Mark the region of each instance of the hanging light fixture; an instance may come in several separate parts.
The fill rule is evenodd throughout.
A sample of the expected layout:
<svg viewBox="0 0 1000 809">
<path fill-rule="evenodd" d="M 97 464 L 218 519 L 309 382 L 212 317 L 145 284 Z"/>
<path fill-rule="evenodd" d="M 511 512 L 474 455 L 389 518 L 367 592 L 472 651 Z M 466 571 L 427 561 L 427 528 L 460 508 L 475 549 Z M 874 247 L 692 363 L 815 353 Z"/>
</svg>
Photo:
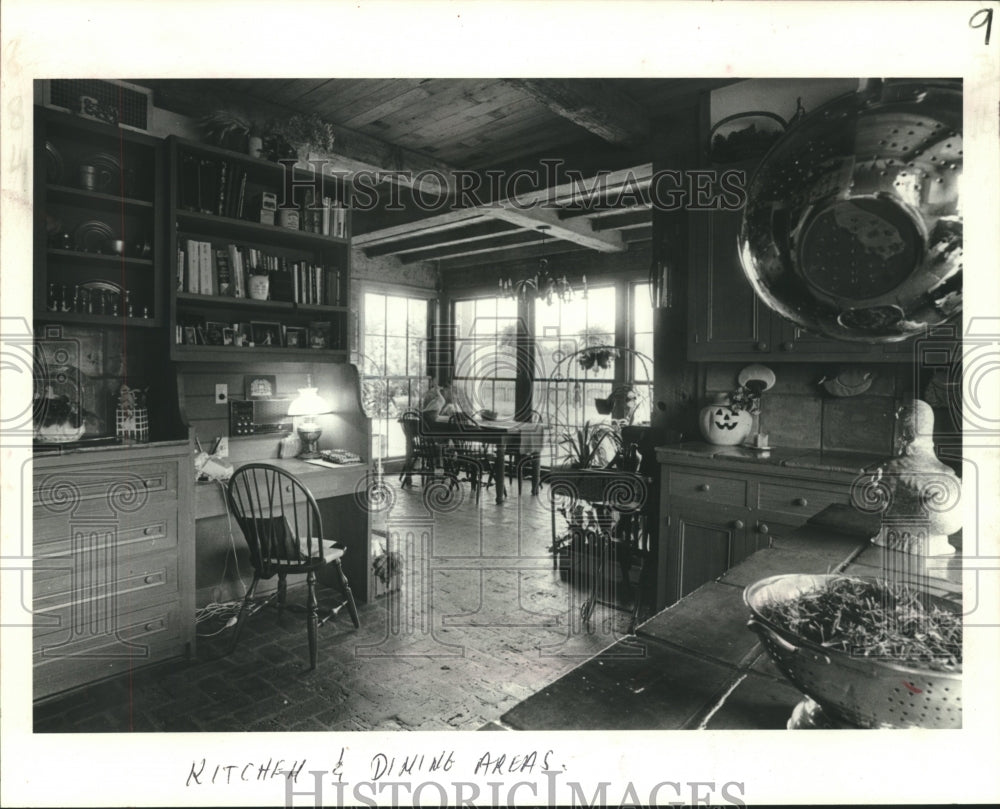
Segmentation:
<svg viewBox="0 0 1000 809">
<path fill-rule="evenodd" d="M 539 266 L 534 276 L 522 278 L 517 280 L 511 278 L 500 279 L 498 297 L 526 300 L 529 296 L 539 300 L 544 300 L 547 305 L 551 305 L 556 299 L 566 304 L 574 299 L 575 291 L 564 273 L 561 277 L 554 276 L 549 269 L 547 258 L 543 257 L 539 260 Z M 544 253 L 546 234 L 550 226 L 541 224 L 537 229 L 542 235 L 542 249 Z M 582 275 L 582 298 L 587 299 L 587 286 L 586 275 Z"/>
</svg>

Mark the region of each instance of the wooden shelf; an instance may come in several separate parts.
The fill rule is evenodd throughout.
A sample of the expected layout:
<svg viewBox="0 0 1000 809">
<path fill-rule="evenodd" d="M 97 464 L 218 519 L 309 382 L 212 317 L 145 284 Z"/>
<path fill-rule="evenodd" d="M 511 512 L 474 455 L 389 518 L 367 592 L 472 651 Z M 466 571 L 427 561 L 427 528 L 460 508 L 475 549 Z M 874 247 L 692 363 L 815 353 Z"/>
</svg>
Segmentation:
<svg viewBox="0 0 1000 809">
<path fill-rule="evenodd" d="M 36 321 L 43 323 L 47 322 L 58 323 L 68 323 L 109 327 L 115 326 L 133 328 L 157 328 L 162 326 L 161 322 L 155 318 L 148 318 L 126 317 L 119 315 L 103 315 L 73 312 L 46 312 L 36 316 Z"/>
<path fill-rule="evenodd" d="M 120 267 L 145 268 L 153 268 L 153 259 L 135 258 L 116 255 L 89 253 L 80 251 L 50 248 L 45 252 L 50 259 L 61 259 L 72 262 L 108 268 Z"/>
<path fill-rule="evenodd" d="M 49 202 L 78 205 L 94 208 L 102 208 L 112 210 L 127 209 L 150 210 L 154 207 L 152 201 L 106 193 L 86 190 L 69 186 L 49 184 L 47 188 L 47 197 Z"/>
<path fill-rule="evenodd" d="M 264 224 L 222 216 L 178 209 L 176 213 L 178 230 L 185 232 L 193 232 L 230 239 L 243 239 L 261 243 L 309 249 L 349 245 L 349 240 L 336 237 Z"/>
<path fill-rule="evenodd" d="M 176 300 L 179 305 L 187 305 L 216 308 L 222 307 L 235 309 L 254 310 L 293 310 L 300 313 L 317 315 L 347 313 L 348 306 L 340 306 L 296 303 L 284 301 L 259 300 L 224 296 L 205 295 L 196 293 L 176 292 Z"/>
<path fill-rule="evenodd" d="M 178 361 L 219 362 L 236 362 L 257 363 L 269 361 L 289 361 L 294 362 L 332 360 L 344 360 L 348 355 L 347 349 L 304 349 L 272 347 L 204 346 L 182 345 L 174 344 L 171 350 L 173 359 Z"/>
</svg>

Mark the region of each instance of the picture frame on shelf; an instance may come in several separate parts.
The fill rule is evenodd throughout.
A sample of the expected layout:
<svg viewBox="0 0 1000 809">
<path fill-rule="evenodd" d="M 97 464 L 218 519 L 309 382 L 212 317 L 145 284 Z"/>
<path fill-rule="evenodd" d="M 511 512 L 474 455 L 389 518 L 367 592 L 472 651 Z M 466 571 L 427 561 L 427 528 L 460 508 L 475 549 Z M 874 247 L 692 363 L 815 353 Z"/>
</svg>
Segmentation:
<svg viewBox="0 0 1000 809">
<path fill-rule="evenodd" d="M 307 347 L 307 330 L 303 327 L 286 327 L 285 332 L 285 347 L 290 348 L 303 348 Z"/>
<path fill-rule="evenodd" d="M 330 322 L 321 321 L 309 322 L 308 330 L 309 348 L 322 350 L 332 348 L 332 330 Z"/>
<path fill-rule="evenodd" d="M 205 328 L 206 339 L 208 345 L 219 346 L 226 345 L 225 341 L 224 332 L 227 328 L 226 323 L 214 321 L 206 321 Z"/>
<path fill-rule="evenodd" d="M 231 327 L 225 327 L 222 329 L 223 345 L 226 346 L 231 346 L 235 345 L 235 329 Z"/>
<path fill-rule="evenodd" d="M 251 331 L 251 339 L 255 347 L 282 347 L 282 331 L 280 323 L 275 322 L 251 321 L 250 325 Z"/>
<path fill-rule="evenodd" d="M 186 345 L 197 345 L 197 332 L 195 326 L 183 326 L 183 343 Z"/>
<path fill-rule="evenodd" d="M 273 398 L 276 392 L 276 375 L 269 375 L 255 374 L 244 377 L 245 395 L 247 399 L 269 399 Z"/>
</svg>

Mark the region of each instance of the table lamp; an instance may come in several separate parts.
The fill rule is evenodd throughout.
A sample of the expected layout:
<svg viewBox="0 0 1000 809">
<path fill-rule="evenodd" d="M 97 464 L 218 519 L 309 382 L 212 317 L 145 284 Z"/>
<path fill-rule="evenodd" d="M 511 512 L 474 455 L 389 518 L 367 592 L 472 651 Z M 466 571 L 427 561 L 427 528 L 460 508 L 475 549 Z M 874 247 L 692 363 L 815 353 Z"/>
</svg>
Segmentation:
<svg viewBox="0 0 1000 809">
<path fill-rule="evenodd" d="M 311 386 L 311 378 L 307 383 L 307 387 L 299 389 L 298 395 L 289 406 L 288 415 L 295 418 L 300 419 L 297 424 L 297 432 L 303 447 L 297 457 L 306 459 L 319 457 L 317 443 L 322 433 L 322 429 L 316 419 L 318 415 L 331 412 L 331 407 L 318 393 L 317 388 Z"/>
</svg>

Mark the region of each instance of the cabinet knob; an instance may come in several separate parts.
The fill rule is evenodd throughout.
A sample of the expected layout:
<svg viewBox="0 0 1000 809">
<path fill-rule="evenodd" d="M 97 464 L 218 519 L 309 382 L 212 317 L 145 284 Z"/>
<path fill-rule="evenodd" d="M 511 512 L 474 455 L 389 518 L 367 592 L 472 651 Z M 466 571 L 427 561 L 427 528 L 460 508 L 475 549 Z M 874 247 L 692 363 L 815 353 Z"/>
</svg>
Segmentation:
<svg viewBox="0 0 1000 809">
<path fill-rule="evenodd" d="M 143 533 L 148 536 L 156 533 L 160 530 L 159 526 L 149 526 L 144 529 Z"/>
<path fill-rule="evenodd" d="M 786 341 L 781 344 L 782 351 L 792 351 L 794 348 L 794 343 L 791 341 Z"/>
<path fill-rule="evenodd" d="M 156 575 L 151 574 L 144 577 L 144 583 L 149 584 L 154 583 L 157 579 Z"/>
<path fill-rule="evenodd" d="M 798 497 L 793 500 L 793 505 L 800 507 L 804 507 L 808 505 L 808 500 L 803 497 Z"/>
<path fill-rule="evenodd" d="M 769 526 L 765 523 L 758 523 L 757 529 L 759 533 L 764 534 L 769 534 Z"/>
<path fill-rule="evenodd" d="M 756 351 L 764 351 L 768 350 L 768 344 L 762 341 L 756 343 L 754 347 Z"/>
<path fill-rule="evenodd" d="M 745 523 L 742 520 L 738 519 L 731 523 L 732 527 L 737 530 L 741 530 L 745 527 Z"/>
<path fill-rule="evenodd" d="M 711 489 L 710 484 L 706 483 L 702 483 L 697 486 L 697 491 L 703 492 L 707 492 Z"/>
<path fill-rule="evenodd" d="M 155 621 L 157 622 L 152 622 L 145 624 L 144 631 L 152 631 L 161 627 L 162 625 L 162 621 Z"/>
</svg>

